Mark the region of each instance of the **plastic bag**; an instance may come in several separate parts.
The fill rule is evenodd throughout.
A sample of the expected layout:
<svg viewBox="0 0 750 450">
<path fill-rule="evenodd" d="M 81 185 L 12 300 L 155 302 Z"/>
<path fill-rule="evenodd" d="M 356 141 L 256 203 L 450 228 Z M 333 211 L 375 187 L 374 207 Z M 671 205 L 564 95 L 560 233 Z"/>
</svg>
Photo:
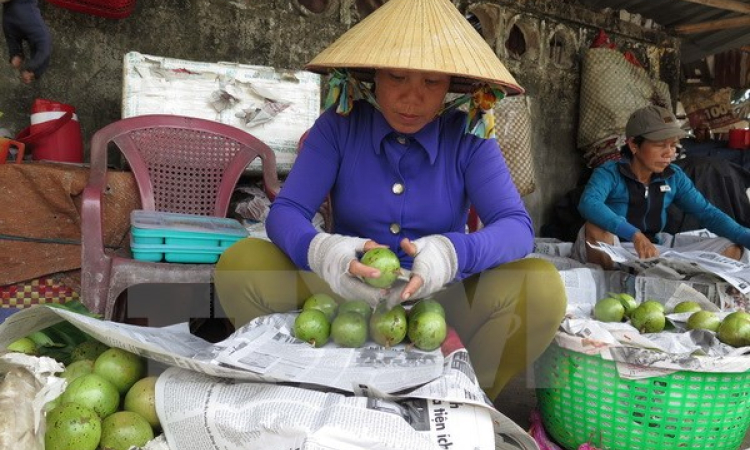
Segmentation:
<svg viewBox="0 0 750 450">
<path fill-rule="evenodd" d="M 34 400 L 41 386 L 32 373 L 25 368 L 16 366 L 9 369 L 2 377 L 0 384 L 0 450 L 44 450 L 43 436 L 43 432 L 35 433 Z"/>
</svg>

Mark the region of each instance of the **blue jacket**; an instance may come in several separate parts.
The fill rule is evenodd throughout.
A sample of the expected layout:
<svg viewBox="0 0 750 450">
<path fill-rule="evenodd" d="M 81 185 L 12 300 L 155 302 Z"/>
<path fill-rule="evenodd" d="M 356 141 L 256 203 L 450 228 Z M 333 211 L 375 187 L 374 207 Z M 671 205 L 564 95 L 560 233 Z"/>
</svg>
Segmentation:
<svg viewBox="0 0 750 450">
<path fill-rule="evenodd" d="M 3 4 L 3 29 L 9 53 L 9 60 L 16 56 L 24 57 L 21 69 L 33 72 L 36 79 L 40 78 L 49 65 L 52 49 L 52 36 L 42 17 L 37 0 L 13 0 Z M 31 53 L 30 57 L 25 57 L 22 42 L 27 41 Z"/>
<path fill-rule="evenodd" d="M 741 226 L 721 210 L 709 203 L 679 166 L 672 164 L 661 174 L 653 174 L 648 186 L 639 182 L 631 171 L 629 161 L 608 161 L 594 170 L 585 188 L 579 203 L 578 209 L 584 219 L 616 235 L 623 240 L 631 241 L 636 232 L 640 231 L 657 244 L 656 234 L 662 231 L 666 224 L 668 207 L 673 203 L 684 212 L 695 216 L 703 227 L 714 233 L 746 248 L 750 248 L 750 229 Z"/>
</svg>

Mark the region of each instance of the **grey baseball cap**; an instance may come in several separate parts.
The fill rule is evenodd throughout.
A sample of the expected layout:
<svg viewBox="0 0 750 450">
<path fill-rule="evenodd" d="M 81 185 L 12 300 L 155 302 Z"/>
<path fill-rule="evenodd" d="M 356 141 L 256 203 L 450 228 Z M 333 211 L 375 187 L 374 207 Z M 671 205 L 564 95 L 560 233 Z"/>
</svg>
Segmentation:
<svg viewBox="0 0 750 450">
<path fill-rule="evenodd" d="M 683 138 L 687 136 L 687 132 L 681 129 L 680 125 L 673 113 L 666 109 L 658 106 L 651 105 L 637 110 L 631 114 L 626 125 L 625 133 L 627 138 L 642 136 L 648 140 L 659 141 L 672 138 Z"/>
</svg>

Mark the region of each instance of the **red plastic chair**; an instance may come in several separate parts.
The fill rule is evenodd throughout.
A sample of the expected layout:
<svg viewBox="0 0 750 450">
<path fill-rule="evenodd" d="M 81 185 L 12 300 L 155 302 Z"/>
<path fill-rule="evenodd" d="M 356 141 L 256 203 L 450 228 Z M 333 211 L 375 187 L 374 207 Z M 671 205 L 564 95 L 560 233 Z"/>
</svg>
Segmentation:
<svg viewBox="0 0 750 450">
<path fill-rule="evenodd" d="M 91 172 L 82 198 L 82 255 L 81 300 L 90 310 L 104 315 L 105 319 L 112 319 L 118 296 L 130 286 L 143 283 L 211 283 L 213 275 L 214 264 L 183 264 L 147 262 L 106 254 L 104 249 L 101 200 L 106 189 L 107 151 L 110 143 L 114 143 L 126 159 L 138 187 L 142 210 L 197 214 L 221 217 L 226 217 L 231 195 L 237 182 L 249 163 L 257 157 L 261 157 L 263 181 L 269 197 L 273 199 L 279 190 L 274 153 L 268 146 L 248 133 L 229 125 L 202 119 L 170 115 L 145 115 L 120 120 L 104 127 L 93 135 L 91 143 Z"/>
</svg>

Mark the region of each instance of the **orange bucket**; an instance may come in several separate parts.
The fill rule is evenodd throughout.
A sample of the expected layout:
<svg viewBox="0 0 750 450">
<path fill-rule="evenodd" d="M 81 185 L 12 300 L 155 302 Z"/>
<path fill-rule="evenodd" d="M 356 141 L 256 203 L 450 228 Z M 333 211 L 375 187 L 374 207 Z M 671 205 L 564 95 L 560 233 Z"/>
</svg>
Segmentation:
<svg viewBox="0 0 750 450">
<path fill-rule="evenodd" d="M 17 150 L 15 161 L 17 164 L 21 164 L 24 156 L 25 148 L 25 144 L 21 142 L 1 137 L 0 138 L 0 164 L 5 164 L 8 158 L 8 154 L 10 153 L 10 148 L 14 146 Z"/>
</svg>

